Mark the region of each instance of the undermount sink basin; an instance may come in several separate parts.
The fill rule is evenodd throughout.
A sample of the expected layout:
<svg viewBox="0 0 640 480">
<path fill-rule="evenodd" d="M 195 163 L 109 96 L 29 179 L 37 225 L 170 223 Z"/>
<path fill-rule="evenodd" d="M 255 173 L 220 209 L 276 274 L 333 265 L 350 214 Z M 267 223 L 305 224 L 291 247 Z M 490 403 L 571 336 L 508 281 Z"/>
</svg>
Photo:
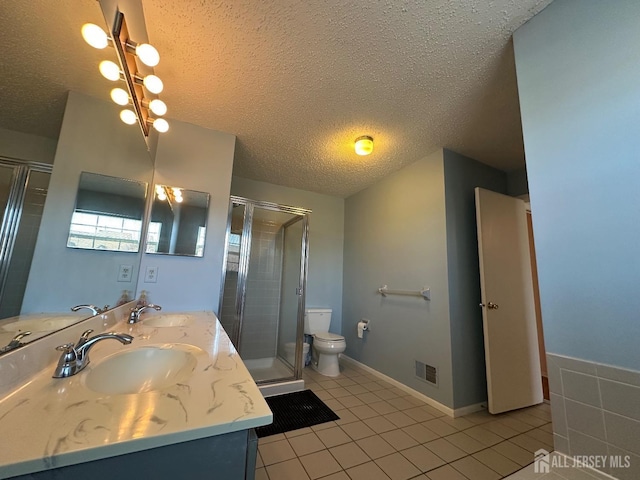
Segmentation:
<svg viewBox="0 0 640 480">
<path fill-rule="evenodd" d="M 164 314 L 160 315 L 154 315 L 142 320 L 142 324 L 147 326 L 156 327 L 179 327 L 191 325 L 193 322 L 193 318 L 187 315 L 175 314 Z"/>
<path fill-rule="evenodd" d="M 79 316 L 71 316 L 67 315 L 62 317 L 39 316 L 38 317 L 15 321 L 2 326 L 0 330 L 7 332 L 13 332 L 15 333 L 27 331 L 36 332 L 46 332 L 60 329 L 76 323 L 86 317 Z"/>
<path fill-rule="evenodd" d="M 94 392 L 109 394 L 125 394 L 144 393 L 169 387 L 186 380 L 191 375 L 197 364 L 197 355 L 206 354 L 203 350 L 193 346 L 184 344 L 165 344 L 163 345 L 152 345 L 126 349 L 105 358 L 97 363 L 90 366 L 85 378 L 85 385 Z"/>
</svg>

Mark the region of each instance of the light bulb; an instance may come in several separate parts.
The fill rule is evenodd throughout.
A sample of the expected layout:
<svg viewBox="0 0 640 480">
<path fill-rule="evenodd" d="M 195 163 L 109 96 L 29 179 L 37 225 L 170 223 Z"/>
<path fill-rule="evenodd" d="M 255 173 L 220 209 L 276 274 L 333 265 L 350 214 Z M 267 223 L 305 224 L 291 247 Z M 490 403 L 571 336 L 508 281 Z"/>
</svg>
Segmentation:
<svg viewBox="0 0 640 480">
<path fill-rule="evenodd" d="M 146 88 L 152 93 L 157 94 L 161 93 L 163 89 L 163 84 L 162 80 L 158 77 L 154 75 L 149 75 L 144 78 L 143 83 Z"/>
<path fill-rule="evenodd" d="M 161 201 L 163 201 L 167 199 L 167 197 L 164 191 L 160 193 L 158 193 L 158 199 Z"/>
<path fill-rule="evenodd" d="M 161 118 L 153 120 L 153 127 L 159 132 L 163 133 L 168 131 L 169 127 L 169 125 L 167 121 Z"/>
<path fill-rule="evenodd" d="M 123 122 L 129 125 L 135 124 L 137 119 L 136 115 L 133 111 L 128 109 L 125 109 L 120 112 L 120 117 Z"/>
<path fill-rule="evenodd" d="M 362 156 L 371 154 L 373 150 L 373 138 L 369 136 L 362 136 L 357 138 L 355 142 L 355 153 Z"/>
<path fill-rule="evenodd" d="M 87 23 L 82 26 L 81 32 L 84 39 L 89 45 L 97 49 L 104 49 L 108 44 L 108 37 L 104 30 L 95 24 Z"/>
<path fill-rule="evenodd" d="M 174 195 L 179 196 L 181 196 L 181 192 L 180 188 L 176 187 L 172 187 L 172 192 L 173 190 Z"/>
<path fill-rule="evenodd" d="M 116 81 L 120 79 L 120 70 L 117 64 L 111 61 L 105 60 L 100 63 L 99 66 L 100 73 L 107 79 L 112 81 Z"/>
<path fill-rule="evenodd" d="M 155 47 L 149 44 L 144 43 L 137 45 L 135 50 L 138 57 L 144 64 L 150 67 L 154 67 L 159 64 L 160 57 L 158 52 Z"/>
<path fill-rule="evenodd" d="M 164 115 L 167 111 L 167 107 L 165 103 L 161 100 L 157 99 L 153 99 L 149 104 L 150 109 L 155 115 L 160 116 Z"/>
<path fill-rule="evenodd" d="M 159 194 L 164 191 L 162 185 L 156 185 L 156 193 Z"/>
<path fill-rule="evenodd" d="M 183 201 L 183 197 L 181 196 L 177 196 L 176 195 L 175 200 L 178 203 L 182 203 Z"/>
<path fill-rule="evenodd" d="M 115 88 L 111 90 L 110 95 L 113 101 L 117 104 L 123 106 L 129 104 L 129 96 L 127 92 L 123 89 L 119 88 Z"/>
</svg>

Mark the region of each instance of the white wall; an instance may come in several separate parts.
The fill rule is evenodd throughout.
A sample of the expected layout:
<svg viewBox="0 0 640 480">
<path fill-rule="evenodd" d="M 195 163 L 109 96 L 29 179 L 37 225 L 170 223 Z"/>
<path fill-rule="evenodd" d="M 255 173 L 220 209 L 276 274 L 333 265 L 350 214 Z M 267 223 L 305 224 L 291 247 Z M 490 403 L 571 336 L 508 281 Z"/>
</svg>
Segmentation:
<svg viewBox="0 0 640 480">
<path fill-rule="evenodd" d="M 596 0 L 557 0 L 516 32 L 514 38 L 518 82 L 536 246 L 542 312 L 547 352 L 640 370 L 639 338 L 640 286 L 640 62 L 638 58 L 640 3 L 634 0 L 607 2 Z"/>
<path fill-rule="evenodd" d="M 0 156 L 30 161 L 46 163 L 53 163 L 55 155 L 57 140 L 30 134 L 0 128 Z"/>
<path fill-rule="evenodd" d="M 150 182 L 152 175 L 153 167 L 139 129 L 123 124 L 118 117 L 119 108 L 110 102 L 98 100 L 75 92 L 70 92 L 68 98 L 56 151 L 53 171 L 50 182 L 22 309 L 23 313 L 66 311 L 73 305 L 83 303 L 94 303 L 100 306 L 107 304 L 115 305 L 123 289 L 134 290 L 140 255 L 135 253 L 124 253 L 66 248 L 70 221 L 74 208 L 80 173 L 84 171 Z M 132 282 L 117 282 L 118 269 L 121 264 L 133 265 L 134 273 Z"/>
<path fill-rule="evenodd" d="M 154 184 L 162 184 L 209 193 L 210 200 L 204 257 L 190 257 L 144 254 L 141 263 L 141 277 L 138 283 L 138 291 L 147 290 L 151 301 L 159 303 L 165 310 L 209 310 L 218 311 L 223 258 L 235 140 L 233 135 L 170 119 L 170 130 L 159 137 L 155 159 Z M 157 283 L 144 283 L 144 274 L 147 266 L 158 267 Z"/>
<path fill-rule="evenodd" d="M 342 329 L 342 284 L 344 225 L 344 199 L 336 197 L 275 185 L 234 176 L 232 180 L 231 194 L 255 200 L 265 201 L 310 209 L 314 212 L 309 215 L 309 265 L 306 298 L 306 304 L 308 308 L 316 307 L 333 308 L 330 331 L 340 333 Z"/>
</svg>

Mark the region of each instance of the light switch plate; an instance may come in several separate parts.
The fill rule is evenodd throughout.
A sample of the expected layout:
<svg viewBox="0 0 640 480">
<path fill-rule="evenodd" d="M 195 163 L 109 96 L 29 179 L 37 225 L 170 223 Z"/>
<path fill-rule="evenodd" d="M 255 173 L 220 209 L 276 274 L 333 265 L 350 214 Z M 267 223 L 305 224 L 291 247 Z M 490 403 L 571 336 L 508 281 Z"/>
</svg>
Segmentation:
<svg viewBox="0 0 640 480">
<path fill-rule="evenodd" d="M 158 270 L 158 266 L 147 266 L 146 269 L 145 278 L 144 282 L 147 283 L 157 283 Z"/>
<path fill-rule="evenodd" d="M 117 281 L 120 282 L 131 282 L 133 269 L 132 265 L 120 265 L 119 268 L 118 277 Z"/>
</svg>

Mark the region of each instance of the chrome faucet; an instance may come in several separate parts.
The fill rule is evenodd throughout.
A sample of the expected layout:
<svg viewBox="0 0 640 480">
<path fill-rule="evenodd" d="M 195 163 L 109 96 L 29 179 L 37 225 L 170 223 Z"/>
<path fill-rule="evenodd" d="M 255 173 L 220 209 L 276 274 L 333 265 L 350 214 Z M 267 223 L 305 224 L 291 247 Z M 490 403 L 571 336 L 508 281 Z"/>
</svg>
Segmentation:
<svg viewBox="0 0 640 480">
<path fill-rule="evenodd" d="M 106 304 L 105 307 L 101 309 L 91 304 L 80 304 L 82 305 L 77 305 L 73 307 L 71 307 L 71 311 L 75 312 L 80 310 L 81 309 L 88 309 L 92 311 L 92 315 L 94 316 L 102 313 L 108 309 L 110 307 Z"/>
<path fill-rule="evenodd" d="M 137 323 L 140 319 L 140 315 L 147 309 L 155 309 L 156 311 L 160 311 L 162 307 L 158 305 L 148 304 L 149 305 L 138 306 L 132 309 L 129 318 L 128 323 L 131 324 Z"/>
<path fill-rule="evenodd" d="M 24 345 L 21 341 L 24 337 L 29 335 L 33 332 L 29 331 L 25 331 L 18 334 L 4 347 L 0 348 L 0 353 L 5 353 L 15 349 Z"/>
<path fill-rule="evenodd" d="M 89 329 L 84 332 L 76 344 L 71 343 L 58 346 L 56 350 L 63 352 L 62 353 L 52 378 L 64 378 L 72 376 L 83 370 L 90 362 L 88 354 L 91 347 L 100 341 L 108 339 L 114 339 L 119 341 L 123 344 L 130 344 L 134 338 L 128 334 L 108 333 L 104 333 L 89 337 L 93 330 Z"/>
</svg>

